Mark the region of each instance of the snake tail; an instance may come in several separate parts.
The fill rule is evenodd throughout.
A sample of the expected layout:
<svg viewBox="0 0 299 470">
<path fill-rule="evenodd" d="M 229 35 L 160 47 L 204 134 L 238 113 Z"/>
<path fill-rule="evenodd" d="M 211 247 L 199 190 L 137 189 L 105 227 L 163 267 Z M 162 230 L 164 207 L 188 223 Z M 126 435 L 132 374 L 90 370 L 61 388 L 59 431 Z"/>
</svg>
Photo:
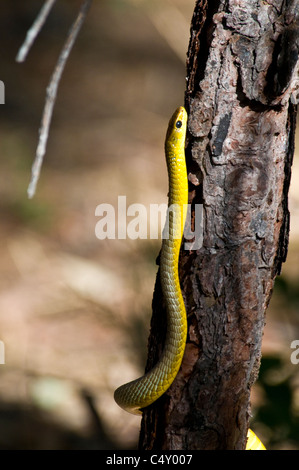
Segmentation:
<svg viewBox="0 0 299 470">
<path fill-rule="evenodd" d="M 248 430 L 247 439 L 246 450 L 266 450 L 266 448 L 264 445 L 256 435 L 251 429 Z"/>
</svg>

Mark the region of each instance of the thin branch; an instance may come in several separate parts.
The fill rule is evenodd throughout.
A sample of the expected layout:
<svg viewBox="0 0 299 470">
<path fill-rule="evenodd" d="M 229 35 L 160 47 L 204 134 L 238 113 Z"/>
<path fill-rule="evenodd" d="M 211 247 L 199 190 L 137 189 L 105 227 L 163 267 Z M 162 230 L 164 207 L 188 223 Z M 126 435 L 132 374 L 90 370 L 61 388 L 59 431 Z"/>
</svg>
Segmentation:
<svg viewBox="0 0 299 470">
<path fill-rule="evenodd" d="M 62 49 L 49 84 L 47 88 L 45 105 L 44 107 L 39 134 L 39 139 L 34 162 L 32 166 L 31 180 L 27 191 L 29 199 L 35 195 L 36 187 L 38 181 L 43 160 L 45 154 L 49 131 L 50 126 L 59 83 L 66 63 L 77 36 L 86 17 L 92 2 L 92 0 L 85 0 L 81 6 L 77 17 L 71 28 L 66 41 Z"/>
<path fill-rule="evenodd" d="M 42 27 L 46 20 L 48 15 L 56 0 L 47 0 L 44 4 L 34 22 L 31 27 L 28 31 L 24 42 L 18 52 L 16 59 L 17 62 L 24 62 L 29 51 L 35 39 L 39 33 Z"/>
</svg>

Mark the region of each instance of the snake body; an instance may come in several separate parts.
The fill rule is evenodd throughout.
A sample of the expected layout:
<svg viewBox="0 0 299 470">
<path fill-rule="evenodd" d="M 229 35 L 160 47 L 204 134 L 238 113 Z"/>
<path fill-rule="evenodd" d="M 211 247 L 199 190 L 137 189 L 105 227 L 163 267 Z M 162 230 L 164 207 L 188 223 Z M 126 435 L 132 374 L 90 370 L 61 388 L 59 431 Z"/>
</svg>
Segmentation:
<svg viewBox="0 0 299 470">
<path fill-rule="evenodd" d="M 176 376 L 180 367 L 186 343 L 187 329 L 186 311 L 180 287 L 178 271 L 178 260 L 185 220 L 188 200 L 188 184 L 185 159 L 185 140 L 187 121 L 187 113 L 183 107 L 179 107 L 175 112 L 170 120 L 165 143 L 165 150 L 169 179 L 169 188 L 168 205 L 170 209 L 168 213 L 169 219 L 169 237 L 165 238 L 164 233 L 160 257 L 160 275 L 162 290 L 167 308 L 167 330 L 164 350 L 157 364 L 145 375 L 118 388 L 114 394 L 115 402 L 125 410 L 134 414 L 140 414 L 142 408 L 146 407 L 158 399 L 169 388 Z"/>
<path fill-rule="evenodd" d="M 169 187 L 168 204 L 169 208 L 168 215 L 169 237 L 163 236 L 160 258 L 160 277 L 162 290 L 167 310 L 167 329 L 164 350 L 158 362 L 151 370 L 141 377 L 117 388 L 114 394 L 115 402 L 125 410 L 134 414 L 141 414 L 143 409 L 157 400 L 170 386 L 178 373 L 184 353 L 187 334 L 187 320 L 186 311 L 180 285 L 178 269 L 179 254 L 184 227 L 188 200 L 188 182 L 185 158 L 185 140 L 188 116 L 184 107 L 178 107 L 169 122 L 165 143 L 165 152 L 168 171 Z M 246 450 L 264 450 L 265 448 L 253 431 L 248 430 Z"/>
</svg>

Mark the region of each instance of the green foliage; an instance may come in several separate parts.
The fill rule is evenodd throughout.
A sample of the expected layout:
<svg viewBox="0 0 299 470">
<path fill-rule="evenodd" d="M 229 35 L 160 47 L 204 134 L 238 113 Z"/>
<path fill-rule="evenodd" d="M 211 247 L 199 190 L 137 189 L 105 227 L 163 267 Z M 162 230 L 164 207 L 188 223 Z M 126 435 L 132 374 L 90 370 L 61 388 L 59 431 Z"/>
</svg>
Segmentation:
<svg viewBox="0 0 299 470">
<path fill-rule="evenodd" d="M 27 199 L 27 195 L 23 195 L 23 198 L 16 199 L 15 201 L 12 201 L 7 209 L 13 216 L 16 221 L 21 223 L 27 226 L 33 227 L 41 231 L 46 230 L 51 224 L 53 216 L 52 210 L 49 204 L 45 202 L 41 201 L 36 198 L 36 200 L 31 200 Z"/>
<path fill-rule="evenodd" d="M 291 367 L 279 356 L 271 355 L 262 358 L 258 384 L 262 388 L 264 395 L 264 402 L 257 411 L 255 417 L 255 421 L 261 423 L 268 428 L 269 440 L 267 445 L 269 448 L 274 447 L 278 449 L 289 445 L 293 448 L 299 448 L 299 418 L 294 413 L 295 394 L 294 383 L 295 376 L 298 374 L 298 365 Z"/>
</svg>

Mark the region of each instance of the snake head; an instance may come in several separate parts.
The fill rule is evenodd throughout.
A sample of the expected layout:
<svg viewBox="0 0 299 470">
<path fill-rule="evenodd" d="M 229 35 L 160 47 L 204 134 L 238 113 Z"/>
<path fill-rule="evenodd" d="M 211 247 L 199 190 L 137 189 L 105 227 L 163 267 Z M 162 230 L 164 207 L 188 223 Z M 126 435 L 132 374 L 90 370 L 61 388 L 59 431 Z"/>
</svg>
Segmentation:
<svg viewBox="0 0 299 470">
<path fill-rule="evenodd" d="M 171 147 L 176 147 L 180 144 L 184 146 L 185 142 L 185 138 L 187 125 L 187 112 L 183 106 L 177 108 L 170 119 L 166 136 L 165 145 L 166 151 Z"/>
</svg>

